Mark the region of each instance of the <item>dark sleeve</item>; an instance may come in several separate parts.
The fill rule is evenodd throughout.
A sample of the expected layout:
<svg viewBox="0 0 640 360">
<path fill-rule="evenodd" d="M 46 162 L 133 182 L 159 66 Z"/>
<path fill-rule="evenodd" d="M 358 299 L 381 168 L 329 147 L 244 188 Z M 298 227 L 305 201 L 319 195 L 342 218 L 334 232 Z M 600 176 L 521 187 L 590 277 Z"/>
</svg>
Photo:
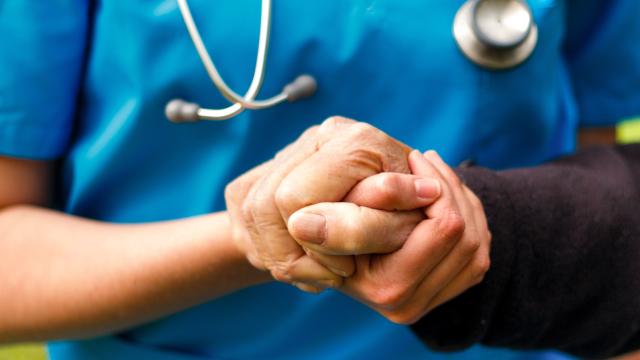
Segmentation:
<svg viewBox="0 0 640 360">
<path fill-rule="evenodd" d="M 462 179 L 482 200 L 492 234 L 491 258 L 492 265 L 483 282 L 452 301 L 438 308 L 413 325 L 413 329 L 430 347 L 441 350 L 456 350 L 480 343 L 487 345 L 519 349 L 556 349 L 580 356 L 591 357 L 604 357 L 640 349 L 640 144 L 627 146 L 595 148 L 539 167 L 498 172 L 473 167 L 456 170 Z"/>
</svg>

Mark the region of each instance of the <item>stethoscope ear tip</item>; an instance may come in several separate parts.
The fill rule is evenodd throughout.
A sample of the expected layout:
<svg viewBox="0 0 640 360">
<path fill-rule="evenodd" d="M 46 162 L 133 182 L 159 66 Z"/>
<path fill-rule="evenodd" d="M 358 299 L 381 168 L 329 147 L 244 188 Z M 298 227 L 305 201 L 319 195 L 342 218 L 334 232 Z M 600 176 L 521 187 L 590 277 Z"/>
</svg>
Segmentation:
<svg viewBox="0 0 640 360">
<path fill-rule="evenodd" d="M 306 74 L 302 74 L 297 77 L 294 81 L 288 84 L 283 88 L 283 92 L 286 96 L 288 101 L 291 102 L 314 95 L 317 89 L 317 82 L 313 76 Z"/>
<path fill-rule="evenodd" d="M 165 107 L 165 115 L 170 121 L 178 123 L 183 122 L 191 122 L 199 120 L 198 113 L 200 107 L 198 104 L 187 102 L 181 99 L 172 99 Z"/>
</svg>

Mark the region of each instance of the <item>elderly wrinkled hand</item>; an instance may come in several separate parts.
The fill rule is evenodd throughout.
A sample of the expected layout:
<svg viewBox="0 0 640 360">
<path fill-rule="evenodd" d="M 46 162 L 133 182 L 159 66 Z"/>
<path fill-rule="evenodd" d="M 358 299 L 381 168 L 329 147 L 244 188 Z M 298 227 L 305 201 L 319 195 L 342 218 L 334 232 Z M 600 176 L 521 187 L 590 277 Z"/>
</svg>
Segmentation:
<svg viewBox="0 0 640 360">
<path fill-rule="evenodd" d="M 360 181 L 379 173 L 388 172 L 409 174 L 408 156 L 410 148 L 370 125 L 334 116 L 320 126 L 310 128 L 295 142 L 282 151 L 271 161 L 245 174 L 228 185 L 225 194 L 233 229 L 234 238 L 249 260 L 256 267 L 269 270 L 275 279 L 293 284 L 304 290 L 315 292 L 327 287 L 340 287 L 344 277 L 352 275 L 355 269 L 354 250 L 348 256 L 319 253 L 308 247 L 302 247 L 292 237 L 286 225 L 292 213 L 310 205 L 329 202 L 341 202 Z M 337 234 L 357 250 L 363 250 L 362 243 L 373 244 L 366 248 L 367 252 L 391 252 L 401 247 L 408 235 L 424 216 L 421 211 L 390 211 L 340 203 L 334 214 L 336 220 L 331 225 L 330 234 Z M 422 179 L 406 196 L 414 198 L 411 209 L 427 206 L 438 196 L 439 188 L 435 181 Z M 310 217 L 297 219 L 318 229 L 322 229 L 323 217 Z M 360 198 L 386 197 L 389 192 L 381 191 Z M 376 188 L 389 189 L 389 185 Z"/>
<path fill-rule="evenodd" d="M 349 195 L 348 200 L 358 204 L 381 208 L 392 206 L 411 207 L 414 200 L 410 197 L 416 174 L 437 180 L 442 186 L 441 195 L 433 204 L 424 210 L 427 218 L 418 224 L 398 248 L 387 254 L 380 250 L 379 240 L 389 235 L 387 229 L 375 229 L 385 234 L 381 236 L 364 231 L 368 235 L 356 239 L 344 238 L 334 231 L 342 226 L 341 208 L 356 205 L 343 203 L 328 203 L 316 204 L 299 210 L 290 217 L 288 225 L 292 235 L 303 246 L 317 253 L 327 255 L 356 255 L 356 270 L 353 276 L 346 279 L 340 290 L 368 305 L 392 321 L 405 324 L 413 323 L 436 307 L 455 297 L 482 280 L 490 264 L 489 253 L 491 237 L 481 202 L 460 180 L 435 152 L 429 152 L 424 156 L 415 150 L 410 156 L 409 160 L 414 176 L 398 174 L 379 174 L 366 179 L 357 185 Z M 369 195 L 378 189 L 376 184 L 394 179 L 386 198 L 376 198 Z M 325 218 L 323 222 L 305 220 L 309 216 Z"/>
</svg>

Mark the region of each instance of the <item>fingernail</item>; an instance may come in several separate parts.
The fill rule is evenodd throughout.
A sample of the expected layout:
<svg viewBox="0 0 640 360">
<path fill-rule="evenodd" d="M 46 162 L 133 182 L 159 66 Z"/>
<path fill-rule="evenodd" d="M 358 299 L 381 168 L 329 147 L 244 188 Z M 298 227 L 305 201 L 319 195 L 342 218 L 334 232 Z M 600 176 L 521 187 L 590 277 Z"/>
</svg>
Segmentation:
<svg viewBox="0 0 640 360">
<path fill-rule="evenodd" d="M 325 216 L 311 213 L 295 213 L 291 219 L 291 225 L 292 229 L 290 229 L 296 238 L 301 241 L 315 244 L 319 244 L 323 243 L 326 237 L 326 221 Z"/>
<path fill-rule="evenodd" d="M 344 277 L 348 277 L 348 274 L 344 271 L 333 267 L 327 266 L 328 269 L 335 274 Z"/>
<path fill-rule="evenodd" d="M 435 150 L 428 150 L 428 151 L 424 153 L 425 157 L 432 160 L 441 160 L 440 156 L 438 154 Z"/>
<path fill-rule="evenodd" d="M 427 200 L 431 200 L 437 198 L 440 194 L 440 184 L 438 180 L 425 178 L 423 179 L 417 179 L 415 182 L 416 193 L 419 198 Z"/>
<path fill-rule="evenodd" d="M 340 286 L 340 282 L 335 280 L 318 280 L 320 281 L 316 281 L 319 286 L 325 288 L 337 288 Z"/>
<path fill-rule="evenodd" d="M 411 151 L 409 156 L 412 157 L 421 157 L 422 155 L 422 154 L 419 150 L 415 149 Z"/>
<path fill-rule="evenodd" d="M 305 292 L 313 294 L 318 294 L 323 291 L 323 289 L 310 285 L 304 283 L 294 282 L 293 281 L 292 285 Z"/>
</svg>

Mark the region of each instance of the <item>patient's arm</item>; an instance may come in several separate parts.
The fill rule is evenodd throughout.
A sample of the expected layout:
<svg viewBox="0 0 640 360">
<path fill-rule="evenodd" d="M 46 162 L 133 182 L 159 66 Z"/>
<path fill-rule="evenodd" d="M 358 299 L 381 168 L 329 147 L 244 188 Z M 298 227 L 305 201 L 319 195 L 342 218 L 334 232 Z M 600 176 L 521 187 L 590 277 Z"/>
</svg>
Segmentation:
<svg viewBox="0 0 640 360">
<path fill-rule="evenodd" d="M 439 349 L 460 349 L 476 343 L 521 349 L 552 348 L 587 357 L 606 357 L 640 348 L 640 144 L 623 147 L 605 147 L 592 149 L 539 167 L 498 172 L 480 168 L 457 169 L 458 173 L 482 200 L 493 236 L 491 253 L 492 265 L 483 282 L 452 301 L 435 310 L 412 327 L 430 345 Z"/>
</svg>

